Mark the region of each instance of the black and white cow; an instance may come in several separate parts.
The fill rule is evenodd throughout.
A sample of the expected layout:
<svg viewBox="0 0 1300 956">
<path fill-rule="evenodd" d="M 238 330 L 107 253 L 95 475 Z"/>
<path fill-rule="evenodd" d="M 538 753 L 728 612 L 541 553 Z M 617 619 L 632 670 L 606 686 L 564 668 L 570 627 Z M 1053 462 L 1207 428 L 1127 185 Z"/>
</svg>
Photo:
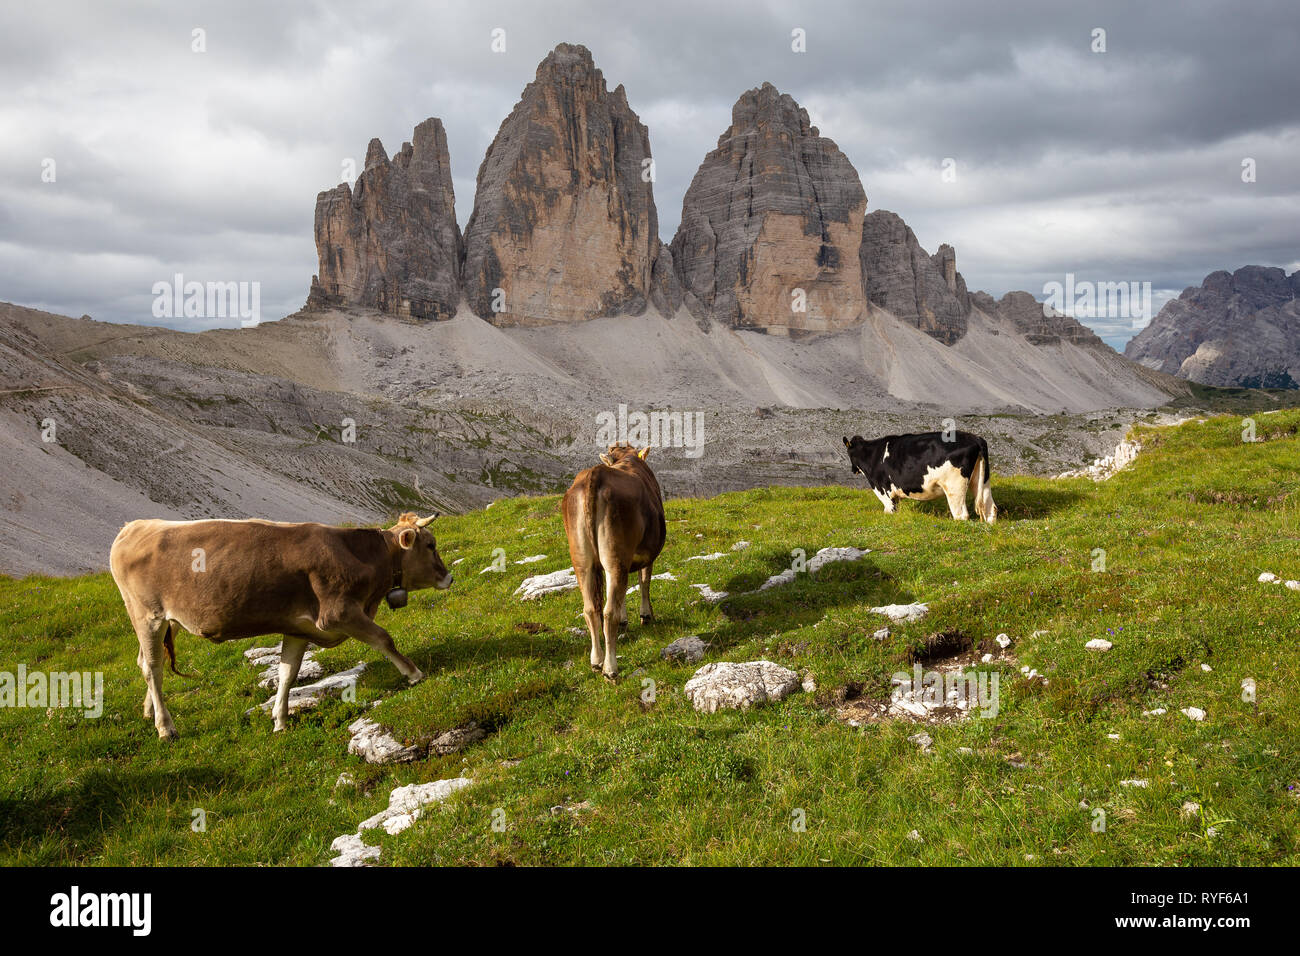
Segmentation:
<svg viewBox="0 0 1300 956">
<path fill-rule="evenodd" d="M 989 461 L 987 443 L 978 436 L 961 431 L 893 435 L 867 440 L 860 436 L 842 439 L 849 454 L 853 472 L 864 476 L 888 513 L 895 513 L 897 499 L 931 500 L 945 495 L 953 518 L 960 520 L 968 519 L 966 495 L 972 483 L 976 516 L 990 523 L 996 520 L 997 509 L 989 486 Z"/>
</svg>

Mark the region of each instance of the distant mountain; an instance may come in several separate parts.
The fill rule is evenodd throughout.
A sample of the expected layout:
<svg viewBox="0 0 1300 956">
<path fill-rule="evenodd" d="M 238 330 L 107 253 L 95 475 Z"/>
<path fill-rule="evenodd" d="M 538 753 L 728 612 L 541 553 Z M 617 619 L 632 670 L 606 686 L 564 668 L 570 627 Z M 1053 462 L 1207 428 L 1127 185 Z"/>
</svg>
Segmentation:
<svg viewBox="0 0 1300 956">
<path fill-rule="evenodd" d="M 1232 272 L 1218 271 L 1207 276 L 1201 285 L 1187 288 L 1178 298 L 1167 303 L 1153 321 L 1126 345 L 1124 356 L 1147 367 L 1199 383 L 1223 387 L 1278 388 L 1300 388 L 1300 271 L 1287 276 L 1282 268 L 1249 265 Z"/>
</svg>

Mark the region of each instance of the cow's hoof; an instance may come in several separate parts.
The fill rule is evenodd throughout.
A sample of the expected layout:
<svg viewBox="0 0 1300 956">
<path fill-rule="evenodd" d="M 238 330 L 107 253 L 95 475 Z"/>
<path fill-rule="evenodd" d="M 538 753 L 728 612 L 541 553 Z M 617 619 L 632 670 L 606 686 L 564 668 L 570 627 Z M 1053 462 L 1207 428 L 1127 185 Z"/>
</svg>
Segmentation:
<svg viewBox="0 0 1300 956">
<path fill-rule="evenodd" d="M 159 739 L 172 741 L 178 739 L 179 735 L 175 728 L 159 728 L 158 733 Z"/>
<path fill-rule="evenodd" d="M 618 678 L 617 672 L 610 674 L 612 673 L 603 672 L 603 675 L 606 681 L 610 683 L 616 683 Z"/>
<path fill-rule="evenodd" d="M 640 620 L 643 625 L 649 623 L 653 622 L 654 618 L 653 614 L 648 615 L 644 614 L 640 616 Z"/>
<path fill-rule="evenodd" d="M 417 670 L 416 673 L 408 678 L 408 685 L 414 685 L 424 680 L 426 675 L 422 672 Z"/>
</svg>

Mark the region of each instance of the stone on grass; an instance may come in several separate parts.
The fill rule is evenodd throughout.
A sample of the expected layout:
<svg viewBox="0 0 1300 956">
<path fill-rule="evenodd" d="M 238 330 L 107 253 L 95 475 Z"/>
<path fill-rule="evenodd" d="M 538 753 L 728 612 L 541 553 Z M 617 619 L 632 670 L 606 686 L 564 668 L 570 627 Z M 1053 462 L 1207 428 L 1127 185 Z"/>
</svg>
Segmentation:
<svg viewBox="0 0 1300 956">
<path fill-rule="evenodd" d="M 362 831 L 382 826 L 390 834 L 400 833 L 417 820 L 425 806 L 445 799 L 453 793 L 471 783 L 470 778 L 461 777 L 395 788 L 390 794 L 388 808 L 360 822 L 356 833 L 341 836 L 332 841 L 331 848 L 338 855 L 329 861 L 332 867 L 352 867 L 368 865 L 366 861 L 378 859 L 382 848 L 365 844 L 361 836 Z"/>
<path fill-rule="evenodd" d="M 525 578 L 513 594 L 524 600 L 532 600 L 544 595 L 563 592 L 576 588 L 578 583 L 573 568 L 570 568 L 546 574 Z"/>
<path fill-rule="evenodd" d="M 1258 576 L 1257 581 L 1260 583 L 1275 583 L 1279 580 L 1277 576 L 1270 572 L 1263 572 Z"/>
<path fill-rule="evenodd" d="M 1195 707 L 1182 708 L 1180 712 L 1184 714 L 1189 719 L 1195 722 L 1199 722 L 1204 721 L 1206 714 L 1205 710 Z"/>
<path fill-rule="evenodd" d="M 1287 580 L 1284 585 L 1285 587 L 1294 591 L 1300 591 L 1300 580 Z"/>
<path fill-rule="evenodd" d="M 1012 642 L 1010 637 L 1005 633 L 1000 633 L 995 637 L 995 641 L 1000 648 L 1004 649 L 1010 646 Z"/>
<path fill-rule="evenodd" d="M 691 556 L 686 559 L 689 561 L 712 561 L 717 560 L 726 556 L 723 552 L 715 552 L 708 554 Z"/>
<path fill-rule="evenodd" d="M 806 571 L 811 574 L 828 564 L 843 561 L 856 561 L 869 553 L 869 549 L 859 549 L 851 547 L 828 547 L 820 550 L 806 562 Z M 760 591 L 792 582 L 797 575 L 795 569 L 789 568 L 779 574 L 771 576 L 759 587 Z"/>
<path fill-rule="evenodd" d="M 347 747 L 349 753 L 362 757 L 366 762 L 374 764 L 385 764 L 411 761 L 425 757 L 425 748 L 414 745 L 406 746 L 397 740 L 378 723 L 363 716 L 347 727 L 352 736 Z"/>
<path fill-rule="evenodd" d="M 914 744 L 923 751 L 929 751 L 933 744 L 933 738 L 927 733 L 921 732 L 908 737 L 908 741 Z"/>
<path fill-rule="evenodd" d="M 1159 707 L 1151 710 L 1141 712 L 1143 717 L 1150 716 L 1159 716 L 1167 713 L 1167 708 Z"/>
<path fill-rule="evenodd" d="M 516 565 L 520 565 L 538 562 L 538 561 L 545 560 L 547 556 L 544 554 L 536 554 L 538 555 L 527 556 L 514 562 Z"/>
<path fill-rule="evenodd" d="M 311 681 L 321 678 L 324 674 L 324 668 L 320 663 L 309 658 L 312 652 L 307 651 L 300 666 L 295 685 L 299 684 L 304 681 Z M 277 690 L 279 682 L 279 664 L 278 660 L 265 669 L 259 681 L 258 686 L 264 689 Z"/>
<path fill-rule="evenodd" d="M 1085 643 L 1085 648 L 1098 651 L 1109 651 L 1113 646 L 1112 642 L 1099 638 L 1095 638 Z"/>
<path fill-rule="evenodd" d="M 874 613 L 882 614 L 897 622 L 906 622 L 918 620 L 925 616 L 928 612 L 928 604 L 922 603 L 915 603 L 905 605 L 893 604 L 869 608 Z"/>
<path fill-rule="evenodd" d="M 676 640 L 661 650 L 661 658 L 685 661 L 691 663 L 701 661 L 709 645 L 694 634 Z"/>
<path fill-rule="evenodd" d="M 872 639 L 879 641 L 885 640 L 889 638 L 891 633 L 889 627 L 884 627 L 875 631 L 872 635 Z"/>
<path fill-rule="evenodd" d="M 800 678 L 795 672 L 766 660 L 742 663 L 724 662 L 709 663 L 699 669 L 684 687 L 685 695 L 697 710 L 709 713 L 726 708 L 745 709 L 768 700 L 778 701 L 801 688 Z"/>
<path fill-rule="evenodd" d="M 706 584 L 692 584 L 691 587 L 699 590 L 703 599 L 710 603 L 717 603 L 725 599 L 729 596 L 727 591 L 714 591 Z"/>
<path fill-rule="evenodd" d="M 366 663 L 360 662 L 352 668 L 326 677 L 312 683 L 293 687 L 289 690 L 288 711 L 292 713 L 315 708 L 324 698 L 342 695 L 345 689 L 351 688 L 355 689 L 356 682 L 367 667 Z M 263 710 L 268 712 L 273 709 L 276 697 L 273 696 L 259 706 Z"/>
<path fill-rule="evenodd" d="M 458 752 L 471 744 L 483 739 L 488 735 L 475 721 L 471 721 L 463 727 L 453 728 L 441 734 L 432 741 L 429 748 L 432 753 L 440 756 L 444 756 Z"/>
</svg>

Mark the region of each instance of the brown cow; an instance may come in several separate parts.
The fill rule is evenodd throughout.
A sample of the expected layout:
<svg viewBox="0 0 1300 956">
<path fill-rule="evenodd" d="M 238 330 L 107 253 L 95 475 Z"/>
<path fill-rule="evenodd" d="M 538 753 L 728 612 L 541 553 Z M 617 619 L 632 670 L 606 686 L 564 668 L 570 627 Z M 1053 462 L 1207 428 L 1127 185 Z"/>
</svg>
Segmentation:
<svg viewBox="0 0 1300 956">
<path fill-rule="evenodd" d="M 439 557 L 434 537 L 426 528 L 438 515 L 422 518 L 406 512 L 391 529 L 346 529 L 311 523 L 279 523 L 259 520 L 131 521 L 121 529 L 110 550 L 110 567 L 139 640 L 138 662 L 145 680 L 144 717 L 153 719 L 160 738 L 178 736 L 162 698 L 161 681 L 164 648 L 175 673 L 174 637 L 178 627 L 216 643 L 276 633 L 283 634 L 277 695 L 273 712 L 276 732 L 286 727 L 289 695 L 308 643 L 332 648 L 351 636 L 384 652 L 411 684 L 424 678 L 419 668 L 397 650 L 388 632 L 373 621 L 380 602 L 387 597 L 393 608 L 405 604 L 405 591 L 452 585 L 452 577 Z"/>
<path fill-rule="evenodd" d="M 616 444 L 600 457 L 602 463 L 579 473 L 562 500 L 562 512 L 572 563 L 582 596 L 584 613 L 591 639 L 591 668 L 602 669 L 606 678 L 615 679 L 618 670 L 616 649 L 619 626 L 627 622 L 626 595 L 630 573 L 640 571 L 642 623 L 653 620 L 650 591 L 653 564 L 665 544 L 666 528 L 661 491 L 656 479 L 645 461 L 650 447 L 639 450 L 628 444 Z"/>
</svg>

